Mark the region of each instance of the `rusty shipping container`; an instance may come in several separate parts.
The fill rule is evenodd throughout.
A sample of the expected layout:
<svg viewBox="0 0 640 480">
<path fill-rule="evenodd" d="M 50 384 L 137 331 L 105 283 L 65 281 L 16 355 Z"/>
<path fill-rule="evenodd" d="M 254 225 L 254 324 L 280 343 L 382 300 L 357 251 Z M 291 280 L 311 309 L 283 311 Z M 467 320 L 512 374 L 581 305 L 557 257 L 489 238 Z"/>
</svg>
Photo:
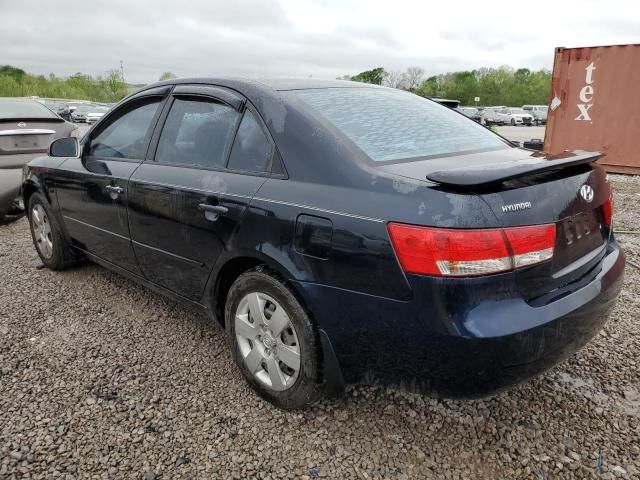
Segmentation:
<svg viewBox="0 0 640 480">
<path fill-rule="evenodd" d="M 547 125 L 545 135 L 544 150 L 553 153 L 576 149 L 602 151 L 605 155 L 599 162 L 607 171 L 614 172 L 640 174 L 640 44 L 575 48 L 557 48 L 555 54 Z"/>
</svg>

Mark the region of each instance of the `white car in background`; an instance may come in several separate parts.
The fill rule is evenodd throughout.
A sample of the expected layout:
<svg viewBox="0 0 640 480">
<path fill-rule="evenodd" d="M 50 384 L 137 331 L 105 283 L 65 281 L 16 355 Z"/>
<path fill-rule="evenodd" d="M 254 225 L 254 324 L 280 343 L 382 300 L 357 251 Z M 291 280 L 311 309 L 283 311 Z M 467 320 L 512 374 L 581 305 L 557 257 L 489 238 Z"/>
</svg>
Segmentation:
<svg viewBox="0 0 640 480">
<path fill-rule="evenodd" d="M 509 122 L 512 126 L 521 125 L 526 125 L 530 126 L 534 124 L 534 117 L 521 108 L 517 107 L 507 107 L 499 111 L 501 113 L 509 116 L 510 121 Z"/>
<path fill-rule="evenodd" d="M 93 108 L 86 114 L 86 123 L 90 124 L 94 123 L 104 116 L 109 110 L 109 107 L 103 106 L 96 106 Z"/>
</svg>

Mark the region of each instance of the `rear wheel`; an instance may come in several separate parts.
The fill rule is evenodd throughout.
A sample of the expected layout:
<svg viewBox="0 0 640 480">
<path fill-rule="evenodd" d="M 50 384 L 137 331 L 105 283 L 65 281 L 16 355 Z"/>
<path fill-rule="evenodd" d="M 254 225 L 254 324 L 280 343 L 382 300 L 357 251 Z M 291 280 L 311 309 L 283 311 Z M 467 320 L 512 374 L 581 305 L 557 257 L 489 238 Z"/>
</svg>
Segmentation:
<svg viewBox="0 0 640 480">
<path fill-rule="evenodd" d="M 248 382 L 258 394 L 280 408 L 293 409 L 304 407 L 316 400 L 320 394 L 318 342 L 316 332 L 308 316 L 290 290 L 282 282 L 259 267 L 243 274 L 233 283 L 228 295 L 225 310 L 226 327 L 233 358 Z"/>
<path fill-rule="evenodd" d="M 60 270 L 69 267 L 76 261 L 76 257 L 70 246 L 64 238 L 60 227 L 56 219 L 51 213 L 50 207 L 42 195 L 34 192 L 29 201 L 28 216 L 32 238 L 38 254 L 45 266 L 52 270 Z"/>
</svg>

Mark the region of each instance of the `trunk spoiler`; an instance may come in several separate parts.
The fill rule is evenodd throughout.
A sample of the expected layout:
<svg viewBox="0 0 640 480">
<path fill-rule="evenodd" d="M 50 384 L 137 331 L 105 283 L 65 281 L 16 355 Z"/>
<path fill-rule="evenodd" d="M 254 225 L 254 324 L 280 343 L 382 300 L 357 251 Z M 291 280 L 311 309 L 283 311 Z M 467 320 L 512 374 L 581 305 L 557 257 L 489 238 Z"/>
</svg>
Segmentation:
<svg viewBox="0 0 640 480">
<path fill-rule="evenodd" d="M 528 158 L 518 161 L 487 164 L 480 167 L 462 168 L 432 172 L 426 176 L 427 180 L 443 185 L 459 187 L 471 187 L 491 184 L 535 174 L 559 170 L 566 168 L 595 162 L 604 155 L 599 152 L 573 151 L 575 152 L 567 152 L 557 155 L 551 155 L 540 152 L 535 152 Z"/>
</svg>

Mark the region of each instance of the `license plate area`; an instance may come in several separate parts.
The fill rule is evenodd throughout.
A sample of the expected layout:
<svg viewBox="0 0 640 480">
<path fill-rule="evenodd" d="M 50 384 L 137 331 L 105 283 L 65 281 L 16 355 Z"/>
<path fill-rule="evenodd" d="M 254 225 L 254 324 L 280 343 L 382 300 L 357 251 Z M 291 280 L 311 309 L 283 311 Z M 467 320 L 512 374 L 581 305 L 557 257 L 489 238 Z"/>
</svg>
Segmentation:
<svg viewBox="0 0 640 480">
<path fill-rule="evenodd" d="M 556 247 L 554 254 L 554 270 L 559 270 L 574 261 L 593 251 L 604 244 L 605 238 L 604 231 L 598 211 L 594 210 L 587 212 L 581 212 L 575 215 L 566 218 L 559 222 L 557 230 Z"/>
<path fill-rule="evenodd" d="M 580 242 L 583 238 L 588 239 L 586 238 L 593 234 L 599 234 L 601 226 L 594 214 L 590 215 L 584 212 L 582 212 L 566 219 L 561 223 L 562 231 L 566 245 L 571 245 L 575 243 Z"/>
</svg>

